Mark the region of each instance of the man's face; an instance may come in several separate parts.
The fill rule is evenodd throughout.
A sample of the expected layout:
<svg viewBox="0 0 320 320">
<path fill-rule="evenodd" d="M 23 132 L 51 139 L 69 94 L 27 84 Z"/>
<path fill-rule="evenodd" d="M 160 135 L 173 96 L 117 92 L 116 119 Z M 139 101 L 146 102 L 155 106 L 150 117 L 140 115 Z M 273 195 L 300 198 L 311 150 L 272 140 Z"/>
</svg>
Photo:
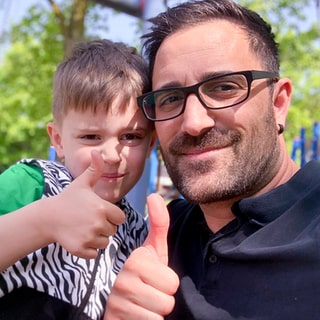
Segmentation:
<svg viewBox="0 0 320 320">
<path fill-rule="evenodd" d="M 267 78 L 253 81 L 249 98 L 244 102 L 231 108 L 215 110 L 205 108 L 194 94 L 188 96 L 184 113 L 177 118 L 161 122 L 156 122 L 156 129 L 165 162 L 171 178 L 178 189 L 188 200 L 198 203 L 207 203 L 242 198 L 256 193 L 271 181 L 279 167 L 279 146 L 276 123 L 273 106 L 273 99 Z M 153 90 L 174 86 L 190 86 L 207 78 L 210 74 L 231 72 L 247 70 L 264 70 L 257 57 L 250 51 L 247 36 L 243 30 L 236 25 L 224 20 L 216 20 L 179 31 L 167 38 L 160 47 L 156 57 L 153 75 Z"/>
</svg>

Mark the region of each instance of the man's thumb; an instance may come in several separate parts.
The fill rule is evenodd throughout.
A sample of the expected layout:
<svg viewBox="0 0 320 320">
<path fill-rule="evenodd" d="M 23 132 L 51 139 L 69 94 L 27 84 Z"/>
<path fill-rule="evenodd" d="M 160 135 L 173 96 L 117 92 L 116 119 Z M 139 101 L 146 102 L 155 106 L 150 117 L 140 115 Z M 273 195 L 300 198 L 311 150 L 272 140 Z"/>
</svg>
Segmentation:
<svg viewBox="0 0 320 320">
<path fill-rule="evenodd" d="M 91 187 L 94 187 L 97 182 L 100 178 L 102 173 L 103 173 L 104 163 L 103 159 L 101 155 L 97 150 L 93 150 L 92 152 L 91 150 L 91 162 L 88 168 L 79 176 L 77 180 L 81 180 L 82 183 Z"/>
<path fill-rule="evenodd" d="M 143 246 L 151 246 L 156 252 L 161 262 L 166 265 L 168 264 L 168 253 L 167 238 L 169 223 L 169 215 L 165 204 L 163 199 L 160 195 L 156 194 L 150 194 L 147 199 L 148 214 L 149 220 L 149 233 L 147 238 Z"/>
</svg>

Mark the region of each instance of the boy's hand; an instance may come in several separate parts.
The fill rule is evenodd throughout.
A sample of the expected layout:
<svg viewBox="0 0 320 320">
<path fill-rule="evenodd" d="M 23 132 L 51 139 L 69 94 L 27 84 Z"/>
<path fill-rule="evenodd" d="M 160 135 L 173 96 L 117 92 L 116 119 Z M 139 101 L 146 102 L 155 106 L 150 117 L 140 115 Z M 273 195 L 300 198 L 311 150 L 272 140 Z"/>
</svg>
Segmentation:
<svg viewBox="0 0 320 320">
<path fill-rule="evenodd" d="M 61 193 L 54 197 L 48 198 L 45 204 L 51 206 L 53 215 L 48 222 L 48 217 L 42 217 L 47 220 L 43 223 L 50 223 L 44 232 L 48 232 L 51 237 L 51 242 L 59 242 L 66 250 L 75 255 L 84 258 L 95 258 L 97 255 L 97 249 L 105 248 L 109 242 L 108 237 L 116 233 L 117 229 L 117 225 L 122 224 L 125 220 L 125 215 L 123 211 L 115 205 L 104 200 L 97 195 L 94 191 L 94 187 L 103 172 L 104 164 L 102 157 L 98 151 L 93 151 L 91 157 L 91 165 Z"/>
<path fill-rule="evenodd" d="M 163 200 L 159 195 L 154 194 L 149 196 L 147 200 L 149 216 L 150 229 L 149 234 L 143 246 L 135 250 L 128 259 L 120 273 L 117 277 L 115 284 L 108 299 L 104 320 L 133 320 L 140 319 L 159 320 L 171 312 L 174 306 L 174 296 L 179 284 L 179 280 L 176 274 L 167 266 L 168 260 L 167 235 L 169 223 L 169 216 Z"/>
</svg>

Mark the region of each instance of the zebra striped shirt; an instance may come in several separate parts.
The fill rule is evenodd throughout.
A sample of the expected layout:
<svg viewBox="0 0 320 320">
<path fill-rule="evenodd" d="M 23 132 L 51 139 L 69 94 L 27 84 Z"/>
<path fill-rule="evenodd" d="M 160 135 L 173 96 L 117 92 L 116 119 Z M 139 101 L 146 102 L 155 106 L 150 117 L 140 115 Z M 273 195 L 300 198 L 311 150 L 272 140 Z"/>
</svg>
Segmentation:
<svg viewBox="0 0 320 320">
<path fill-rule="evenodd" d="M 107 298 L 115 279 L 126 259 L 132 251 L 143 243 L 147 234 L 147 228 L 143 217 L 132 208 L 124 197 L 116 204 L 125 212 L 126 221 L 118 227 L 117 233 L 110 238 L 110 242 L 106 249 L 100 250 L 97 259 L 84 259 L 72 255 L 57 243 L 53 243 L 28 255 L 10 267 L 0 274 L 0 298 L 22 287 L 28 287 L 64 301 L 78 308 L 92 319 L 100 319 L 103 315 Z M 43 197 L 48 197 L 58 194 L 73 180 L 67 169 L 62 165 L 56 162 L 33 159 L 23 159 L 21 163 L 39 166 L 42 170 L 44 175 L 44 188 Z"/>
</svg>

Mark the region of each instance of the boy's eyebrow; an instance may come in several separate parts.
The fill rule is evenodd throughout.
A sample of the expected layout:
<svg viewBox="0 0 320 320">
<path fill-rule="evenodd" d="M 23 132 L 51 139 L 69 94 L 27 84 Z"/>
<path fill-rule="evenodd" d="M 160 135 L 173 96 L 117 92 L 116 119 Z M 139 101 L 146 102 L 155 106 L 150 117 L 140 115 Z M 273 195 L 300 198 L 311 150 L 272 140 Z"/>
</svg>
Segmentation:
<svg viewBox="0 0 320 320">
<path fill-rule="evenodd" d="M 101 130 L 100 128 L 96 126 L 97 127 L 90 126 L 86 126 L 88 127 L 78 127 L 77 130 L 81 132 L 82 131 L 91 131 L 93 132 Z"/>
<path fill-rule="evenodd" d="M 147 125 L 143 126 L 142 125 L 138 126 L 126 126 L 126 129 L 130 130 L 134 130 L 139 131 L 137 130 L 142 130 L 146 131 L 144 130 L 149 130 L 149 126 Z"/>
<path fill-rule="evenodd" d="M 150 126 L 147 124 L 143 125 L 137 125 L 139 126 L 131 125 L 126 125 L 122 127 L 119 127 L 120 129 L 125 130 L 140 131 L 144 131 L 149 130 Z M 99 132 L 101 131 L 101 127 L 97 126 L 89 126 L 85 127 L 79 127 L 75 129 L 79 132 L 89 132 L 87 131 L 94 132 Z"/>
</svg>

